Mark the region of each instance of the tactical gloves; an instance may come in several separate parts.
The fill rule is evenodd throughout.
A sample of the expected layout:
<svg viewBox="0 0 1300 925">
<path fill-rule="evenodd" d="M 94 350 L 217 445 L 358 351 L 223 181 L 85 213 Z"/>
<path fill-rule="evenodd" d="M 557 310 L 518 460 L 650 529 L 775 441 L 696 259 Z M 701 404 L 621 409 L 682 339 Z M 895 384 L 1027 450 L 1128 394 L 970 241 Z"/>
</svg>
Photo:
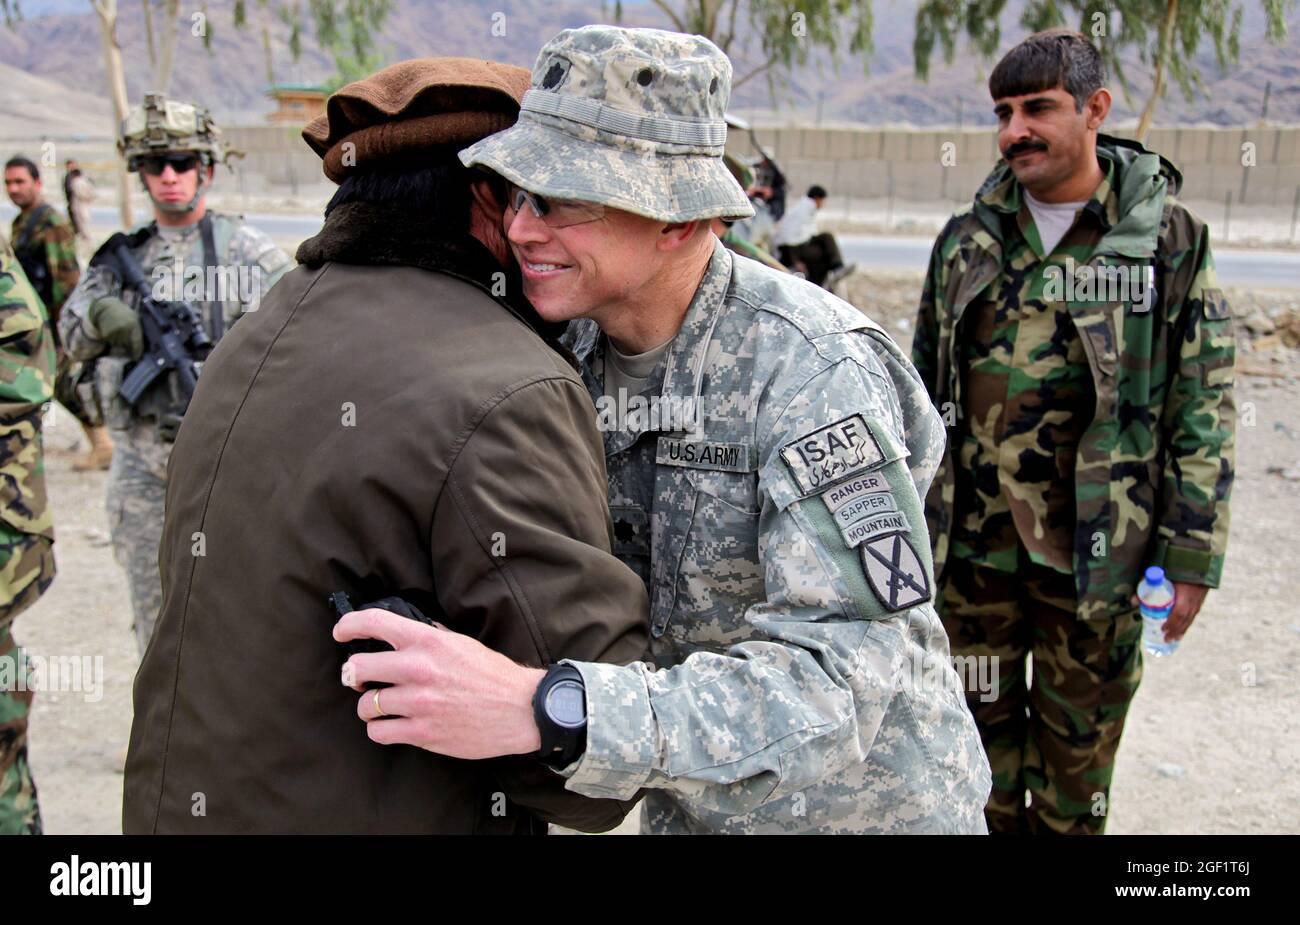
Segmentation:
<svg viewBox="0 0 1300 925">
<path fill-rule="evenodd" d="M 105 342 L 125 350 L 132 359 L 139 359 L 144 353 L 144 338 L 138 315 L 135 311 L 118 298 L 110 296 L 105 296 L 95 301 L 91 306 L 89 312 L 89 319 Z"/>
</svg>

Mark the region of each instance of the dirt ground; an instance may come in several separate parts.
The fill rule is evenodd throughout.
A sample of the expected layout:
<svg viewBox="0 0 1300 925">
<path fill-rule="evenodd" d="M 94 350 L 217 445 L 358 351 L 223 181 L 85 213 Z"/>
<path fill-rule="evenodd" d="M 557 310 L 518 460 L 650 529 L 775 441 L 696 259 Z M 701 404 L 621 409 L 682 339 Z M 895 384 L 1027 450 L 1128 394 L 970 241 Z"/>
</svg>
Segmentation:
<svg viewBox="0 0 1300 925">
<path fill-rule="evenodd" d="M 1149 662 L 1129 718 L 1112 793 L 1110 833 L 1300 833 L 1300 573 L 1293 558 L 1300 511 L 1300 352 L 1283 346 L 1251 352 L 1244 343 L 1239 365 L 1254 372 L 1239 377 L 1238 403 L 1241 414 L 1229 555 L 1222 588 L 1211 593 L 1200 617 L 1174 657 Z M 31 654 L 50 656 L 85 655 L 102 658 L 102 697 L 93 702 L 94 692 L 38 692 L 30 732 L 31 758 L 47 833 L 107 834 L 120 832 L 121 760 L 131 724 L 131 686 L 137 662 L 124 577 L 111 556 L 103 505 L 105 473 L 73 473 L 69 462 L 81 439 L 75 422 L 58 408 L 47 425 L 47 479 L 57 532 L 58 577 L 49 592 L 16 622 L 15 635 Z M 850 297 L 906 344 L 920 279 L 916 273 L 876 273 L 847 280 Z M 1273 315 L 1295 309 L 1300 292 L 1230 293 L 1240 314 Z"/>
</svg>

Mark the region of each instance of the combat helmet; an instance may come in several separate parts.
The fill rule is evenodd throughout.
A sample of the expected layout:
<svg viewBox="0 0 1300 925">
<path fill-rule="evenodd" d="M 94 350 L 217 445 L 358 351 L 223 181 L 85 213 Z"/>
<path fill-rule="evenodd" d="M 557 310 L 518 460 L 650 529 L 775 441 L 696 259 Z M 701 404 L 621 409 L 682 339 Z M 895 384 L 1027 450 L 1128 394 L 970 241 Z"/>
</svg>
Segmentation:
<svg viewBox="0 0 1300 925">
<path fill-rule="evenodd" d="M 128 171 L 137 172 L 144 158 L 172 153 L 191 152 L 197 154 L 203 166 L 212 165 L 219 161 L 226 164 L 233 153 L 223 142 L 220 131 L 206 108 L 195 104 L 169 99 L 163 93 L 145 93 L 143 105 L 132 107 L 122 125 L 117 144 L 119 152 L 126 161 Z M 200 183 L 193 200 L 186 205 L 164 204 L 155 200 L 155 205 L 170 211 L 191 211 L 207 188 L 201 171 Z"/>
</svg>

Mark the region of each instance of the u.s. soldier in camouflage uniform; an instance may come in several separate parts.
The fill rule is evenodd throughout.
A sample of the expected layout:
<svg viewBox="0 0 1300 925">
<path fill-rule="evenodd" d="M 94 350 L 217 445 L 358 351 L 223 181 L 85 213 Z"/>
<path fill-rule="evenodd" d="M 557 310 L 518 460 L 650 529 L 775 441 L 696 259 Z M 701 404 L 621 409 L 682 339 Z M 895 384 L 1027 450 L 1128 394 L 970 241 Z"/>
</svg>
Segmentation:
<svg viewBox="0 0 1300 925">
<path fill-rule="evenodd" d="M 143 106 L 131 110 L 118 143 L 131 171 L 138 171 L 153 204 L 154 220 L 129 232 L 130 250 L 161 301 L 184 298 L 198 305 L 210 340 L 215 344 L 242 313 L 255 310 L 262 296 L 290 266 L 290 259 L 263 233 L 244 223 L 241 218 L 208 211 L 205 202 L 217 161 L 226 157 L 219 131 L 204 108 L 147 93 Z M 107 507 L 115 555 L 128 574 L 137 641 L 142 654 L 149 640 L 161 602 L 157 552 L 162 530 L 167 461 L 174 436 L 172 382 L 161 376 L 132 408 L 117 393 L 125 375 L 147 347 L 136 308 L 138 294 L 125 288 L 103 253 L 96 256 L 64 308 L 60 328 L 65 349 L 78 360 L 102 357 L 97 364 L 97 387 L 115 447 L 108 485 Z"/>
<path fill-rule="evenodd" d="M 505 221 L 529 299 L 546 320 L 585 318 L 570 334 L 604 431 L 616 554 L 643 578 L 651 599 L 651 662 L 622 666 L 565 662 L 547 672 L 510 665 L 468 637 L 429 629 L 415 649 L 352 658 L 358 681 L 400 680 L 382 692 L 382 711 L 409 719 L 369 724 L 370 737 L 463 757 L 529 752 L 550 741 L 551 724 L 528 703 L 559 679 L 585 689 L 585 745 L 552 752 L 570 790 L 589 796 L 628 798 L 646 790 L 646 830 L 653 833 L 982 832 L 989 771 L 932 600 L 932 571 L 920 500 L 943 453 L 943 428 L 909 362 L 885 333 L 854 308 L 805 281 L 731 254 L 710 231 L 709 219 L 748 217 L 752 206 L 722 162 L 731 69 L 725 55 L 705 39 L 660 31 L 593 26 L 563 32 L 541 50 L 517 125 L 461 152 L 462 161 L 495 170 L 513 184 Z M 393 615 L 369 610 L 342 618 L 335 637 L 383 634 Z M 357 706 L 362 719 L 376 719 L 378 698 L 367 692 Z"/>
<path fill-rule="evenodd" d="M 79 282 L 81 273 L 76 251 L 76 235 L 70 221 L 43 199 L 41 174 L 35 163 L 24 157 L 13 157 L 5 165 L 5 182 L 7 195 L 21 210 L 12 223 L 11 243 L 28 279 L 46 307 L 54 336 L 58 367 L 55 383 L 55 397 L 81 424 L 90 447 L 88 454 L 73 460 L 74 470 L 106 469 L 111 459 L 112 446 L 89 384 L 93 369 L 71 360 L 58 342 L 58 323 L 62 307 Z"/>
<path fill-rule="evenodd" d="M 28 718 L 32 701 L 25 656 L 12 635 L 13 620 L 47 589 L 54 578 L 53 531 L 45 490 L 41 433 L 42 411 L 53 395 L 55 351 L 44 308 L 8 247 L 0 244 L 0 835 L 42 832 L 36 791 L 28 765 L 26 745 Z"/>
<path fill-rule="evenodd" d="M 989 78 L 1004 157 L 969 206 L 953 216 L 935 244 L 918 317 L 913 359 L 949 426 L 949 451 L 927 499 L 944 620 L 955 654 L 1000 658 L 998 696 L 970 696 L 995 776 L 987 817 L 993 832 L 1100 833 L 1104 827 L 1114 762 L 1126 713 L 1141 676 L 1140 623 L 1132 597 L 1144 567 L 1162 564 L 1179 598 L 1167 624 L 1167 638 L 1179 639 L 1222 574 L 1234 456 L 1233 333 L 1229 307 L 1217 285 L 1206 226 L 1174 198 L 1182 178 L 1172 164 L 1135 143 L 1097 134 L 1110 106 L 1097 51 L 1078 33 L 1055 30 L 1031 37 L 1008 53 Z M 1032 688 L 1026 682 L 1026 657 L 1033 654 Z"/>
</svg>

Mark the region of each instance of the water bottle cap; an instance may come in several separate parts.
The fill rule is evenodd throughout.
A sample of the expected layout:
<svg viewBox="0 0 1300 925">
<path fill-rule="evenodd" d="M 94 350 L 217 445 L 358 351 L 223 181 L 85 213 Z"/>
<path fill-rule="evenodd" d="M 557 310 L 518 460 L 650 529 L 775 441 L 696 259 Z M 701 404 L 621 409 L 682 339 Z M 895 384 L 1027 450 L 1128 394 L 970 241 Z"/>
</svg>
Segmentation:
<svg viewBox="0 0 1300 925">
<path fill-rule="evenodd" d="M 1158 585 L 1162 584 L 1165 578 L 1165 574 L 1163 568 L 1158 566 L 1151 566 L 1145 570 L 1145 581 L 1151 585 Z"/>
</svg>

